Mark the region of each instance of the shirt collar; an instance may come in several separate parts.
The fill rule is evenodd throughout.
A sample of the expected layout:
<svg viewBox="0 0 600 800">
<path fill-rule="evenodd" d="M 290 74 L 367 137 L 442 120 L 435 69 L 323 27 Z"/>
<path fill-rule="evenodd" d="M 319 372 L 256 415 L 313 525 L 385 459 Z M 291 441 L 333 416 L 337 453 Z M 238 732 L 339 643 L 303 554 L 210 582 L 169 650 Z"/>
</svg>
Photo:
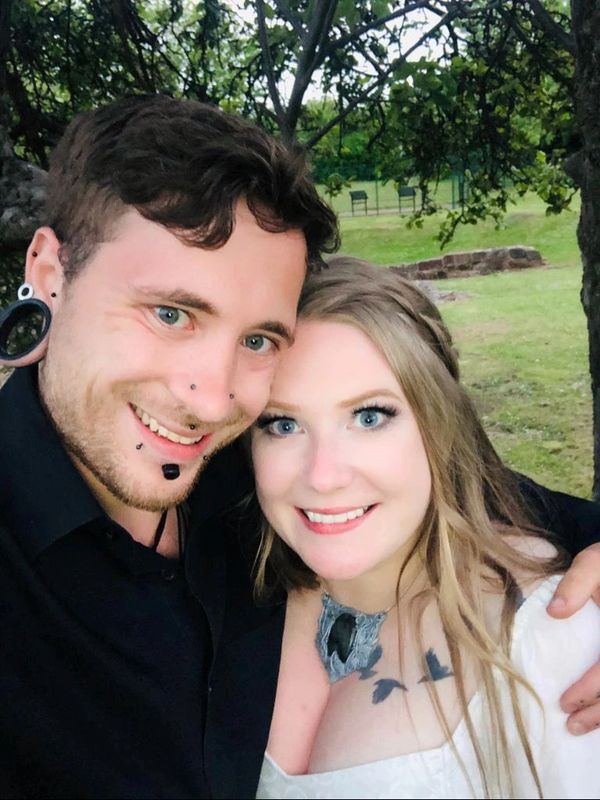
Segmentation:
<svg viewBox="0 0 600 800">
<path fill-rule="evenodd" d="M 40 403 L 36 366 L 16 369 L 0 392 L 0 518 L 20 537 L 23 548 L 32 560 L 53 543 L 74 530 L 100 519 L 106 519 L 106 515 L 66 452 L 58 434 Z M 253 480 L 239 440 L 222 450 L 211 460 L 189 500 L 192 527 L 232 506 L 252 490 Z"/>
<path fill-rule="evenodd" d="M 37 366 L 16 369 L 0 392 L 0 489 L 2 520 L 16 532 L 26 553 L 32 560 L 54 542 L 75 529 L 106 516 L 66 452 L 54 427 L 40 404 L 37 381 Z"/>
</svg>

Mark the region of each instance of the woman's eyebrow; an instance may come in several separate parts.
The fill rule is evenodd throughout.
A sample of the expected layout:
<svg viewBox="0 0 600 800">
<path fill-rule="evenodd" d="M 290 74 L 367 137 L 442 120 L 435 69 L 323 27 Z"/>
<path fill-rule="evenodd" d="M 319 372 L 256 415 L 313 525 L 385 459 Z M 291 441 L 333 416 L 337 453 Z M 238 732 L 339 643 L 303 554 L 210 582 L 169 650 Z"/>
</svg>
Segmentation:
<svg viewBox="0 0 600 800">
<path fill-rule="evenodd" d="M 395 393 L 388 389 L 374 389 L 344 401 L 337 405 L 341 408 L 346 408 L 357 405 L 369 399 L 382 396 L 391 398 L 399 402 L 402 399 Z"/>
<path fill-rule="evenodd" d="M 388 389 L 374 389 L 344 401 L 338 404 L 338 408 L 348 408 L 359 404 L 368 399 L 379 397 L 388 397 L 401 403 L 401 398 L 394 392 Z M 268 404 L 267 409 L 271 408 L 287 412 L 296 413 L 302 411 L 301 407 L 293 404 L 280 402 L 275 399 L 271 399 Z"/>
</svg>

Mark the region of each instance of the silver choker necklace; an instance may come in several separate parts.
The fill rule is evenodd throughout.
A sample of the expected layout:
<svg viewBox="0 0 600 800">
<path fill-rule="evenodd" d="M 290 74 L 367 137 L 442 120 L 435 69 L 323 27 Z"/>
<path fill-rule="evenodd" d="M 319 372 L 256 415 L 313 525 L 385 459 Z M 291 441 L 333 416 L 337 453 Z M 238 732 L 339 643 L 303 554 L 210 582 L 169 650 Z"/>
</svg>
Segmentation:
<svg viewBox="0 0 600 800">
<path fill-rule="evenodd" d="M 316 647 L 331 684 L 355 672 L 361 672 L 361 680 L 372 676 L 371 670 L 382 654 L 382 648 L 379 639 L 379 632 L 382 624 L 395 603 L 386 610 L 372 614 L 367 614 L 350 607 L 339 604 L 328 593 L 322 593 L 322 610 L 319 618 L 316 639 Z"/>
</svg>

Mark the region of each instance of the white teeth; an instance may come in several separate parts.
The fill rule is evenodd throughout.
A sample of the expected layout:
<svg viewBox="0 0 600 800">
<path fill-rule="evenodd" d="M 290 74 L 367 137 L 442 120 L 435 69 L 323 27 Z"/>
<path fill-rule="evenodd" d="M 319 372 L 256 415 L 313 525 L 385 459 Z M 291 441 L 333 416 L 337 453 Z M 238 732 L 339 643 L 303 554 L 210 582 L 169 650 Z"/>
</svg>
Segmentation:
<svg viewBox="0 0 600 800">
<path fill-rule="evenodd" d="M 181 436 L 169 430 L 160 424 L 146 412 L 139 408 L 134 406 L 134 410 L 136 414 L 141 420 L 145 426 L 162 437 L 167 439 L 172 442 L 185 445 L 192 445 L 201 441 L 203 436 L 193 438 Z"/>
<path fill-rule="evenodd" d="M 304 512 L 310 521 L 314 523 L 323 523 L 330 524 L 341 523 L 356 519 L 364 514 L 368 510 L 369 506 L 355 509 L 347 512 L 336 514 L 322 514 L 311 511 L 305 509 Z"/>
</svg>

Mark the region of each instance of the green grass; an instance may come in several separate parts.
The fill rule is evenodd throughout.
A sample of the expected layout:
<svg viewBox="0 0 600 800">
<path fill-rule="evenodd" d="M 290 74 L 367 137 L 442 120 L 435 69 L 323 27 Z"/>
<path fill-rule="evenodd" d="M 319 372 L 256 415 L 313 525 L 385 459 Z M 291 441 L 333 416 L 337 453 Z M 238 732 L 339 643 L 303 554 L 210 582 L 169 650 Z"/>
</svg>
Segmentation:
<svg viewBox="0 0 600 800">
<path fill-rule="evenodd" d="M 369 215 L 375 214 L 378 206 L 380 211 L 391 210 L 396 213 L 399 208 L 397 192 L 393 182 L 389 180 L 385 184 L 380 181 L 355 181 L 330 201 L 327 197 L 322 184 L 317 187 L 320 192 L 327 200 L 338 214 L 345 215 L 351 215 L 351 207 L 350 190 L 364 190 L 367 194 L 367 209 Z M 435 197 L 438 203 L 450 205 L 452 200 L 452 184 L 450 180 L 440 182 L 435 192 Z M 402 198 L 402 211 L 407 213 L 412 210 L 412 200 L 408 198 Z M 355 217 L 365 217 L 364 204 L 355 205 Z M 416 201 L 418 206 L 420 194 L 417 189 L 417 196 Z M 455 192 L 459 191 L 455 184 Z M 413 180 L 409 185 L 415 185 Z"/>
<path fill-rule="evenodd" d="M 568 265 L 579 266 L 580 262 L 576 239 L 578 207 L 557 216 L 546 216 L 543 203 L 537 199 L 526 197 L 506 217 L 500 230 L 496 230 L 493 222 L 482 222 L 475 226 L 462 226 L 458 228 L 454 239 L 443 251 L 448 252 L 518 244 L 537 247 L 548 262 L 556 266 Z M 376 263 L 391 265 L 432 257 L 440 254 L 440 245 L 435 237 L 443 216 L 439 215 L 426 219 L 422 228 L 408 228 L 404 217 L 397 214 L 343 218 L 340 220 L 342 239 L 342 252 L 368 259 Z"/>
<path fill-rule="evenodd" d="M 510 466 L 555 489 L 589 496 L 592 482 L 592 432 L 591 397 L 587 356 L 587 336 L 585 319 L 579 300 L 579 270 L 562 266 L 442 282 L 446 286 L 470 293 L 471 298 L 441 305 L 442 312 L 455 337 L 460 355 L 464 381 L 475 401 L 487 431 L 501 455 Z"/>
<path fill-rule="evenodd" d="M 581 278 L 580 259 L 575 237 L 577 210 L 555 217 L 546 217 L 541 202 L 527 197 L 507 216 L 503 230 L 496 231 L 491 223 L 460 229 L 446 252 L 515 244 L 536 246 L 551 266 L 546 268 L 437 282 L 440 287 L 469 293 L 469 298 L 441 304 L 441 310 L 454 335 L 460 353 L 463 378 L 476 403 L 488 433 L 503 458 L 510 466 L 553 488 L 589 496 L 592 479 L 592 428 L 586 322 L 579 298 Z M 439 221 L 428 219 L 423 229 L 408 229 L 398 215 L 341 219 L 342 252 L 385 264 L 396 264 L 434 256 L 440 252 L 434 237 Z"/>
</svg>

